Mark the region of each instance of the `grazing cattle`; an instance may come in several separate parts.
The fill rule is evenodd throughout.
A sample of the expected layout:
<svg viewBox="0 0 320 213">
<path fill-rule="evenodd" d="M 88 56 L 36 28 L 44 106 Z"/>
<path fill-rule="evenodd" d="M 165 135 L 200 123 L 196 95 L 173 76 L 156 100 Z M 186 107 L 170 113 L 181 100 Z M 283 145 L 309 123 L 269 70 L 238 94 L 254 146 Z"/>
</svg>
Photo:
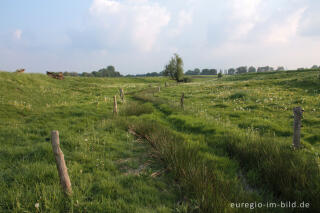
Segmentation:
<svg viewBox="0 0 320 213">
<path fill-rule="evenodd" d="M 18 69 L 17 68 L 16 73 L 21 73 L 25 72 L 25 69 Z"/>
<path fill-rule="evenodd" d="M 64 76 L 62 72 L 56 73 L 58 72 L 48 72 L 47 70 L 47 75 L 51 77 L 56 79 L 63 80 L 64 78 Z"/>
</svg>

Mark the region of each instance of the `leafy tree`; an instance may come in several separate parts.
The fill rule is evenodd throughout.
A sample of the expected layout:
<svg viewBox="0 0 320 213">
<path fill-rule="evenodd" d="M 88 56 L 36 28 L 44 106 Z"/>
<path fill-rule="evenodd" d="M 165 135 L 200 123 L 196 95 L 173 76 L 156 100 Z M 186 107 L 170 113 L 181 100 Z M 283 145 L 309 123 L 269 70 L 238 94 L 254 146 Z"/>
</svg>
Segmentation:
<svg viewBox="0 0 320 213">
<path fill-rule="evenodd" d="M 111 72 L 115 72 L 115 67 L 111 65 L 110 64 L 107 68 L 108 71 Z"/>
<path fill-rule="evenodd" d="M 248 70 L 249 74 L 250 73 L 256 72 L 256 68 L 252 66 L 250 66 Z"/>
<path fill-rule="evenodd" d="M 235 74 L 236 70 L 233 68 L 229 68 L 228 71 L 228 75 L 232 75 Z"/>
<path fill-rule="evenodd" d="M 310 68 L 314 70 L 315 70 L 319 68 L 317 65 L 314 65 Z"/>
<path fill-rule="evenodd" d="M 217 70 L 215 69 L 210 69 L 209 72 L 210 70 L 210 75 L 217 75 Z"/>
<path fill-rule="evenodd" d="M 159 76 L 162 74 L 155 72 L 151 72 L 153 73 L 148 73 L 147 72 L 146 77 L 152 77 Z"/>
<path fill-rule="evenodd" d="M 275 70 L 273 68 L 269 66 L 264 66 L 266 67 L 258 67 L 257 72 L 267 72 Z"/>
<path fill-rule="evenodd" d="M 194 71 L 195 75 L 200 75 L 201 72 L 199 68 L 195 68 Z"/>
<path fill-rule="evenodd" d="M 193 70 L 189 70 L 184 74 L 189 75 L 199 75 L 201 73 L 200 69 L 197 68 Z"/>
<path fill-rule="evenodd" d="M 190 70 L 189 70 L 184 74 L 187 75 L 196 75 L 194 71 Z"/>
<path fill-rule="evenodd" d="M 217 70 L 215 69 L 203 69 L 201 73 L 201 75 L 217 75 Z"/>
<path fill-rule="evenodd" d="M 218 78 L 222 78 L 223 74 L 222 76 L 222 72 L 219 72 L 218 77 Z"/>
<path fill-rule="evenodd" d="M 278 71 L 284 71 L 286 69 L 282 66 L 280 66 L 275 70 Z"/>
<path fill-rule="evenodd" d="M 170 77 L 178 82 L 182 81 L 183 79 L 183 61 L 181 57 L 177 54 L 173 54 L 175 55 L 170 59 L 169 64 L 166 65 L 163 74 Z"/>
<path fill-rule="evenodd" d="M 242 67 L 239 67 L 236 69 L 236 73 L 239 74 L 247 73 L 247 66 L 240 66 Z"/>
</svg>

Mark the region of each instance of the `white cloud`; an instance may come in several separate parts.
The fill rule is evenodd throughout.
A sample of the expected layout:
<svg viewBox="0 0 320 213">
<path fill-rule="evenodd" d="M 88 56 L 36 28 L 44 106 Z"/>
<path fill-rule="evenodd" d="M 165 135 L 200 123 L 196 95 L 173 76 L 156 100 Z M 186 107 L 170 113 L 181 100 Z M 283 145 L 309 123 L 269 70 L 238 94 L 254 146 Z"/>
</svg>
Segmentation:
<svg viewBox="0 0 320 213">
<path fill-rule="evenodd" d="M 289 42 L 289 40 L 294 38 L 296 36 L 300 20 L 303 14 L 306 9 L 306 7 L 299 9 L 292 14 L 287 17 L 283 22 L 277 23 L 271 26 L 271 28 L 264 40 L 267 42 L 272 42 L 270 43 L 277 42 L 284 43 Z"/>
<path fill-rule="evenodd" d="M 320 16 L 319 12 L 320 6 L 320 2 L 318 2 L 314 4 L 316 5 L 309 6 L 304 13 L 302 18 L 301 19 L 298 31 L 298 33 L 304 36 L 320 37 Z"/>
<path fill-rule="evenodd" d="M 178 14 L 177 21 L 176 25 L 171 29 L 170 34 L 174 37 L 179 35 L 183 32 L 184 28 L 188 25 L 191 25 L 193 20 L 193 16 L 191 11 L 181 10 Z"/>
<path fill-rule="evenodd" d="M 100 24 L 106 32 L 106 40 L 111 39 L 113 44 L 120 44 L 125 40 L 132 42 L 134 46 L 143 51 L 149 51 L 153 48 L 162 29 L 167 26 L 170 20 L 170 15 L 166 8 L 159 6 L 159 4 L 151 2 L 147 0 L 126 0 L 122 1 L 104 0 L 94 0 L 90 10 L 91 15 L 96 18 L 98 24 Z"/>
<path fill-rule="evenodd" d="M 22 30 L 18 29 L 14 31 L 13 36 L 15 39 L 20 40 L 22 36 Z"/>
<path fill-rule="evenodd" d="M 116 13 L 120 10 L 120 6 L 121 6 L 119 2 L 115 1 L 105 0 L 94 0 L 94 1 L 90 9 L 90 12 L 93 13 L 97 15 L 102 15 L 106 12 L 112 13 Z"/>
<path fill-rule="evenodd" d="M 260 0 L 232 0 L 229 6 L 230 6 L 231 10 L 231 16 L 232 28 L 229 29 L 230 33 L 233 36 L 229 37 L 233 40 L 240 39 L 248 35 L 248 34 L 261 19 L 262 12 L 258 9 L 261 5 L 262 1 Z"/>
</svg>

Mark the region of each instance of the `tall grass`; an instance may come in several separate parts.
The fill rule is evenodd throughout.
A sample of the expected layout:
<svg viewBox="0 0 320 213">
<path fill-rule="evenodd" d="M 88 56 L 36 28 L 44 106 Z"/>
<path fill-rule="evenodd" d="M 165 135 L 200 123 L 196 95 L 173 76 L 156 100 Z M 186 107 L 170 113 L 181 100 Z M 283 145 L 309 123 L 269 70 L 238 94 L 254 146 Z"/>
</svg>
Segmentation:
<svg viewBox="0 0 320 213">
<path fill-rule="evenodd" d="M 128 126 L 129 132 L 133 133 L 136 136 L 144 139 L 150 144 L 153 149 L 153 156 L 157 159 L 165 163 L 168 169 L 172 174 L 174 178 L 183 189 L 183 193 L 188 200 L 195 200 L 194 205 L 190 205 L 188 208 L 188 212 L 231 212 L 235 210 L 230 208 L 230 202 L 241 201 L 251 201 L 260 198 L 248 192 L 244 192 L 238 179 L 233 179 L 227 178 L 220 173 L 214 161 L 210 160 L 210 157 L 202 153 L 203 146 L 195 142 L 186 141 L 184 137 L 178 134 L 156 121 L 147 119 L 139 119 Z"/>
<path fill-rule="evenodd" d="M 320 173 L 317 156 L 307 150 L 293 150 L 289 144 L 270 136 L 266 136 L 262 137 L 255 133 L 250 131 L 245 133 L 241 131 L 234 130 L 232 131 L 226 131 L 224 135 L 218 139 L 221 146 L 229 153 L 230 157 L 237 159 L 241 165 L 246 170 L 251 183 L 272 191 L 276 197 L 288 200 L 300 202 L 310 202 L 312 210 L 320 209 L 320 202 L 319 198 L 320 186 Z"/>
<path fill-rule="evenodd" d="M 209 147 L 210 146 L 215 150 L 221 150 L 232 159 L 238 161 L 245 172 L 245 176 L 251 186 L 259 188 L 263 191 L 267 191 L 272 192 L 275 198 L 283 200 L 302 202 L 309 202 L 311 206 L 310 212 L 320 209 L 320 202 L 319 198 L 320 186 L 320 181 L 319 156 L 308 148 L 300 150 L 295 150 L 291 149 L 291 144 L 282 138 L 265 133 L 264 135 L 259 134 L 256 130 L 250 129 L 240 129 L 236 126 L 229 124 L 220 125 L 219 120 L 204 121 L 187 114 L 191 113 L 187 110 L 183 112 L 171 107 L 171 111 L 166 115 L 166 119 L 169 121 L 173 128 L 188 133 L 206 135 Z M 148 98 L 145 94 L 144 101 L 149 101 L 154 103 L 157 108 L 163 107 L 164 100 L 158 98 L 154 101 L 154 97 Z M 188 182 L 197 185 L 192 181 L 206 182 L 200 176 Z M 192 162 L 192 156 L 184 156 L 184 160 Z M 224 203 L 227 201 L 214 200 L 213 197 L 211 202 L 220 203 Z M 177 160 L 171 159 L 171 163 L 182 164 Z M 216 183 L 218 179 L 214 179 L 211 183 Z M 181 152 L 189 152 L 186 150 L 180 149 Z M 210 208 L 208 205 L 204 204 L 205 208 Z M 235 98 L 240 98 L 237 93 Z M 208 191 L 202 191 L 204 195 Z M 199 159 L 199 169 L 201 163 Z M 187 180 L 189 178 L 185 177 L 183 179 Z M 223 196 L 223 192 L 218 192 Z M 210 167 L 205 167 L 204 170 Z"/>
</svg>

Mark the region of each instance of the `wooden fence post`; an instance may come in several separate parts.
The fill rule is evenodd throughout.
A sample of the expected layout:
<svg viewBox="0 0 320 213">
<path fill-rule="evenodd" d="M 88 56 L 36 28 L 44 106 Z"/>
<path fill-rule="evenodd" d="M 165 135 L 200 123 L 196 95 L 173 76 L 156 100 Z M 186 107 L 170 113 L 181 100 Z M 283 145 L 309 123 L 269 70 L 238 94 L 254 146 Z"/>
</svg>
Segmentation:
<svg viewBox="0 0 320 213">
<path fill-rule="evenodd" d="M 182 93 L 181 100 L 180 101 L 181 107 L 183 110 L 184 106 L 184 93 Z"/>
<path fill-rule="evenodd" d="M 124 91 L 122 87 L 120 90 L 120 97 L 123 102 L 124 100 Z"/>
<path fill-rule="evenodd" d="M 168 87 L 168 85 L 166 81 L 165 83 L 165 87 Z"/>
<path fill-rule="evenodd" d="M 117 107 L 117 103 L 116 96 L 114 96 L 114 105 L 113 114 L 116 115 L 117 115 L 118 112 Z"/>
<path fill-rule="evenodd" d="M 158 90 L 159 93 L 161 91 L 161 87 L 159 85 Z"/>
<path fill-rule="evenodd" d="M 55 130 L 51 132 L 52 147 L 54 155 L 55 155 L 56 163 L 59 176 L 61 185 L 64 191 L 67 195 L 71 195 L 72 193 L 71 183 L 70 180 L 65 162 L 63 153 L 60 148 L 59 136 L 59 132 Z"/>
<path fill-rule="evenodd" d="M 301 145 L 300 142 L 301 122 L 302 116 L 303 111 L 301 107 L 296 107 L 294 109 L 293 107 L 294 119 L 293 132 L 294 130 L 293 137 L 293 147 L 296 148 L 300 148 Z"/>
</svg>

